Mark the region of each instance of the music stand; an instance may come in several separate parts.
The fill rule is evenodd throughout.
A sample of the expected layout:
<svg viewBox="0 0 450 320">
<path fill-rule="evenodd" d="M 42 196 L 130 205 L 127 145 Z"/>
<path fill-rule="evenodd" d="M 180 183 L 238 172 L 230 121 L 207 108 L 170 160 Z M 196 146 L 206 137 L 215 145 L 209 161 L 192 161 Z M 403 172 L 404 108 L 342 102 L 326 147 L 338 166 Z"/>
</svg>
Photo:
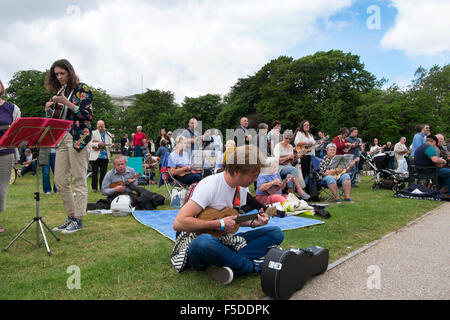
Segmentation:
<svg viewBox="0 0 450 320">
<path fill-rule="evenodd" d="M 19 118 L 13 123 L 0 140 L 0 147 L 13 148 L 52 148 L 57 147 L 59 143 L 68 131 L 72 124 L 72 121 L 47 118 Z M 43 224 L 49 232 L 59 241 L 61 241 L 45 223 L 40 215 L 40 210 L 39 203 L 40 199 L 39 188 L 39 163 L 37 163 L 36 180 L 36 192 L 33 194 L 36 201 L 36 215 L 29 224 L 25 226 L 3 250 L 6 251 L 17 239 L 21 238 L 36 247 L 40 247 L 41 241 L 45 242 L 46 250 L 50 257 L 51 253 L 43 227 Z M 34 222 L 37 222 L 37 242 L 36 244 L 22 237 L 22 236 Z M 42 235 L 42 240 L 40 237 L 40 232 Z"/>
</svg>

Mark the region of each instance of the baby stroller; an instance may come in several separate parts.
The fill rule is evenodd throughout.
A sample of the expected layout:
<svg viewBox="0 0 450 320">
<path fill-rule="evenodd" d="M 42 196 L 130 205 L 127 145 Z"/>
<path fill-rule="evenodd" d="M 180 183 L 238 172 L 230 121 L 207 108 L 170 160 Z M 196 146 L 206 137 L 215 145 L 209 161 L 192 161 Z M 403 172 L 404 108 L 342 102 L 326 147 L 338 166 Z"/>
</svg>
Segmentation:
<svg viewBox="0 0 450 320">
<path fill-rule="evenodd" d="M 366 164 L 374 171 L 374 181 L 371 187 L 373 190 L 377 188 L 388 189 L 395 191 L 401 190 L 406 187 L 406 183 L 408 179 L 407 175 L 398 173 L 394 170 L 388 168 L 390 158 L 389 154 L 381 153 L 373 157 L 368 154 L 365 155 L 361 154 L 361 157 Z"/>
</svg>

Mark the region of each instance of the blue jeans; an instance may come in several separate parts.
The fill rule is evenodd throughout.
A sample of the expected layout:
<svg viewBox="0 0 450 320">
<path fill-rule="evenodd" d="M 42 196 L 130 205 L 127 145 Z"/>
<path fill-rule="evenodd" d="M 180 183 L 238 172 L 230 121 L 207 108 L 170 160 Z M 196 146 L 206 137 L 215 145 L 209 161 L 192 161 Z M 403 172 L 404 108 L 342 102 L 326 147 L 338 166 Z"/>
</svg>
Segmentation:
<svg viewBox="0 0 450 320">
<path fill-rule="evenodd" d="M 350 180 L 350 178 L 349 174 L 345 173 L 340 177 L 338 181 L 336 181 L 336 180 L 333 176 L 329 175 L 326 176 L 321 179 L 328 185 L 326 186 L 328 186 L 333 183 L 337 183 L 340 187 L 345 180 Z"/>
<path fill-rule="evenodd" d="M 287 177 L 290 174 L 295 175 L 298 179 L 298 172 L 296 168 L 292 166 L 288 165 L 286 166 L 280 166 L 279 171 L 280 176 L 283 178 L 283 177 Z M 295 183 L 292 179 L 291 181 L 287 183 L 287 188 L 290 189 L 294 189 L 295 187 Z"/>
<path fill-rule="evenodd" d="M 54 175 L 55 171 L 55 163 L 56 153 L 50 153 L 49 156 L 48 164 L 47 165 L 43 165 L 41 166 L 42 170 L 42 174 L 43 188 L 44 193 L 51 192 L 52 188 L 51 189 L 50 176 L 50 167 L 53 172 Z M 56 187 L 53 182 L 53 189 L 55 193 L 57 191 Z"/>
<path fill-rule="evenodd" d="M 21 169 L 21 175 L 24 176 L 27 172 L 31 171 L 33 176 L 34 175 L 36 174 L 36 161 L 32 161 L 30 165 L 26 166 L 23 166 Z"/>
<path fill-rule="evenodd" d="M 176 176 L 175 179 L 181 183 L 186 185 L 190 185 L 201 180 L 202 178 L 201 173 L 192 173 L 188 174 L 184 175 L 186 176 L 180 177 Z"/>
<path fill-rule="evenodd" d="M 226 266 L 230 267 L 236 276 L 247 275 L 253 272 L 253 260 L 265 256 L 270 246 L 279 245 L 284 240 L 284 235 L 279 227 L 261 227 L 245 232 L 235 234 L 246 239 L 247 245 L 237 252 L 222 243 L 215 237 L 206 233 L 201 235 L 194 239 L 189 248 L 188 255 L 187 266 L 195 270 L 203 270 L 209 265 L 213 265 L 221 267 Z"/>
</svg>

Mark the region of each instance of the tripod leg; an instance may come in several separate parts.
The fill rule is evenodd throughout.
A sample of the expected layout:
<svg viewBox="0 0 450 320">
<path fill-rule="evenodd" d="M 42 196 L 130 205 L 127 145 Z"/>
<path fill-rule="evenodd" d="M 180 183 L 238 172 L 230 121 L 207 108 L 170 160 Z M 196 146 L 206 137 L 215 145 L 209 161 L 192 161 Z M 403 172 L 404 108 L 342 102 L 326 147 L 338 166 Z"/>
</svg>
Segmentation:
<svg viewBox="0 0 450 320">
<path fill-rule="evenodd" d="M 48 231 L 54 236 L 57 241 L 61 241 L 60 240 L 56 235 L 47 225 L 42 219 L 41 217 L 41 221 Z"/>
<path fill-rule="evenodd" d="M 2 250 L 7 251 L 10 246 L 18 239 L 22 236 L 22 234 L 26 232 L 28 228 L 32 225 L 35 220 L 33 219 L 22 231 L 17 234 L 17 236 Z"/>
<path fill-rule="evenodd" d="M 46 238 L 45 233 L 42 226 L 41 220 L 39 218 L 38 223 L 38 225 L 42 234 L 43 238 L 46 248 L 48 254 L 50 257 L 51 253 L 50 248 L 49 249 L 48 243 Z"/>
</svg>

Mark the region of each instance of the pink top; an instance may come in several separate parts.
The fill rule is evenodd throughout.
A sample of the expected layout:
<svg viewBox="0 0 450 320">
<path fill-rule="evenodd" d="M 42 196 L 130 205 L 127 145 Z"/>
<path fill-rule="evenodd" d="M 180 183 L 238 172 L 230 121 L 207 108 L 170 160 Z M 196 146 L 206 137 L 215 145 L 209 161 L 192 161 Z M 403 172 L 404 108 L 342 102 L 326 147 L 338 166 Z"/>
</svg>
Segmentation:
<svg viewBox="0 0 450 320">
<path fill-rule="evenodd" d="M 147 140 L 146 134 L 142 132 L 140 133 L 135 133 L 135 134 L 133 138 L 132 145 L 135 146 L 142 146 L 143 144 L 143 139 L 145 139 Z"/>
</svg>

